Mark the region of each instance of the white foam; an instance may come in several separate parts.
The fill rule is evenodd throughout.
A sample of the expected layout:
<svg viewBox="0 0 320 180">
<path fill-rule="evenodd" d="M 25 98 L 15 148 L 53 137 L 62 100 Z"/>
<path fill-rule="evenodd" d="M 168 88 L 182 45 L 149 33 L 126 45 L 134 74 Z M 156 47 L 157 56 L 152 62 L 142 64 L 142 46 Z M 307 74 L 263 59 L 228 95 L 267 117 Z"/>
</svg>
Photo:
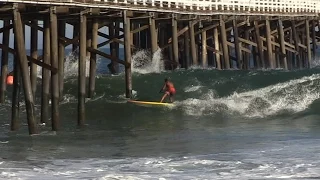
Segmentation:
<svg viewBox="0 0 320 180">
<path fill-rule="evenodd" d="M 151 55 L 149 52 L 150 51 L 142 50 L 138 51 L 133 55 L 131 60 L 132 62 L 132 72 L 134 72 L 142 74 L 155 73 L 159 73 L 163 71 L 164 69 L 164 62 L 162 58 L 162 51 L 159 47 L 158 49 L 155 53 Z"/>
<path fill-rule="evenodd" d="M 73 76 L 77 76 L 78 74 L 79 59 L 78 54 L 78 49 L 75 49 L 77 50 L 71 52 L 65 57 L 64 70 L 64 78 L 67 78 Z M 86 77 L 89 77 L 89 71 L 90 65 L 89 56 L 87 56 L 86 59 L 86 67 L 85 69 L 86 73 Z M 37 76 L 38 78 L 42 78 L 42 68 L 37 68 Z M 100 61 L 99 57 L 97 60 L 98 61 Z"/>
<path fill-rule="evenodd" d="M 239 93 L 236 92 L 228 97 L 216 98 L 214 92 L 210 91 L 200 98 L 190 98 L 178 103 L 180 104 L 188 115 L 200 116 L 223 110 L 227 112 L 236 112 L 246 116 L 260 116 L 260 117 L 274 114 L 282 110 L 287 110 L 297 112 L 305 110 L 312 102 L 320 97 L 320 93 L 318 91 L 318 85 L 313 83 L 314 80 L 320 80 L 320 74 L 314 74 L 314 75 L 297 79 L 282 83 L 280 83 L 256 90 Z"/>
<path fill-rule="evenodd" d="M 297 178 L 316 177 L 318 176 L 320 161 L 315 159 L 311 161 L 306 156 L 300 157 L 299 153 L 303 152 L 303 149 L 308 149 L 308 154 L 316 153 L 315 141 L 309 141 L 302 140 L 290 143 L 297 143 L 296 147 L 287 147 L 274 152 L 273 148 L 277 149 L 284 144 L 281 143 L 277 144 L 270 144 L 259 151 L 252 149 L 252 153 L 248 153 L 247 150 L 234 152 L 211 155 L 189 156 L 170 158 L 161 157 L 143 158 L 91 159 L 78 160 L 65 159 L 41 160 L 41 166 L 26 165 L 18 163 L 23 168 L 15 167 L 16 162 L 8 162 L 5 167 L 0 166 L 1 171 L 0 178 L 7 178 L 18 177 L 22 179 L 64 179 L 68 178 L 79 179 L 170 179 L 193 179 L 197 178 L 202 179 L 220 179 L 275 178 Z M 276 158 L 281 155 L 281 159 Z M 299 144 L 304 141 L 303 145 Z M 286 156 L 289 152 L 290 156 Z"/>
</svg>

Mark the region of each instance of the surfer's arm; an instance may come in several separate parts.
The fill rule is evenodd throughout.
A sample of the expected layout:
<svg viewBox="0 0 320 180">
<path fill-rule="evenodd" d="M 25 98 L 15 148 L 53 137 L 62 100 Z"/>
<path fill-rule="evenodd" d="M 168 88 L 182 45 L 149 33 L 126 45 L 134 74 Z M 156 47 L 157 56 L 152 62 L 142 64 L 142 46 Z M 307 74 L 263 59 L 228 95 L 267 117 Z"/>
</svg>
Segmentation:
<svg viewBox="0 0 320 180">
<path fill-rule="evenodd" d="M 166 84 L 164 84 L 164 85 L 160 91 L 159 92 L 159 93 L 163 92 L 166 86 Z"/>
</svg>

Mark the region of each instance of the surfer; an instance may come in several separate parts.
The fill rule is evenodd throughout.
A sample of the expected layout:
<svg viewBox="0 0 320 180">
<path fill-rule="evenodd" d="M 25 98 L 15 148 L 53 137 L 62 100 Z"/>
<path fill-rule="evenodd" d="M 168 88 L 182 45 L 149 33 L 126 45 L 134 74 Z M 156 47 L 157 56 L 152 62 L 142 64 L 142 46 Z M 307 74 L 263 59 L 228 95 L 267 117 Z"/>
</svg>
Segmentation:
<svg viewBox="0 0 320 180">
<path fill-rule="evenodd" d="M 163 88 L 159 91 L 162 92 L 165 90 L 165 93 L 162 98 L 160 102 L 162 103 L 163 100 L 168 96 L 169 96 L 171 104 L 173 101 L 173 96 L 175 95 L 176 91 L 172 82 L 168 80 L 170 79 L 166 78 L 165 78 L 164 82 L 165 81 Z"/>
</svg>

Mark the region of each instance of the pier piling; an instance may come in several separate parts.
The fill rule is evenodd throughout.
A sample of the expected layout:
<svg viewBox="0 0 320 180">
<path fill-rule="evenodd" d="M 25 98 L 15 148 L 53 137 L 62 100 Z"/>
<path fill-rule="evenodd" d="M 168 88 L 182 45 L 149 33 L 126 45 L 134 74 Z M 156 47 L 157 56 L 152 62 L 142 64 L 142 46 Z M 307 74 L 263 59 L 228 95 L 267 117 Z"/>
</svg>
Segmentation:
<svg viewBox="0 0 320 180">
<path fill-rule="evenodd" d="M 31 42 L 30 46 L 31 56 L 33 59 L 37 59 L 38 57 L 38 29 L 36 28 L 38 25 L 38 21 L 36 20 L 32 20 L 31 23 L 32 24 L 31 31 Z M 34 96 L 34 103 L 35 101 L 35 96 L 37 85 L 37 66 L 36 64 L 31 62 L 30 67 L 30 74 L 32 90 Z"/>
<path fill-rule="evenodd" d="M 1 54 L 2 52 L 1 67 L 1 76 L 0 99 L 0 103 L 4 103 L 5 101 L 5 93 L 7 85 L 6 79 L 8 74 L 8 63 L 9 55 L 8 51 L 2 49 Z M 10 33 L 10 28 L 9 30 L 8 28 L 3 31 L 2 44 L 7 47 L 9 47 Z M 4 28 L 8 27 L 10 24 L 10 20 L 4 20 L 3 25 Z"/>
<path fill-rule="evenodd" d="M 22 22 L 20 13 L 16 7 L 13 11 L 13 15 L 14 19 L 13 23 L 14 25 L 14 31 L 16 39 L 17 47 L 18 58 L 21 71 L 23 86 L 24 93 L 26 106 L 27 116 L 28 126 L 29 130 L 29 134 L 36 134 L 38 133 L 38 129 L 36 124 L 34 112 L 34 99 L 32 90 L 31 86 L 31 82 L 28 69 L 28 64 L 24 39 L 23 32 Z"/>
<path fill-rule="evenodd" d="M 85 78 L 86 71 L 85 73 L 86 67 L 86 42 L 87 28 L 86 30 L 87 24 L 87 19 L 86 14 L 85 14 L 81 12 L 80 17 L 80 27 L 79 56 L 79 68 L 78 83 L 79 81 L 78 90 L 78 126 L 84 126 L 85 118 L 85 92 L 86 86 Z"/>
<path fill-rule="evenodd" d="M 89 80 L 89 90 L 88 97 L 91 98 L 94 96 L 95 86 L 96 67 L 96 59 L 97 55 L 94 53 L 90 53 L 90 63 Z M 93 19 L 92 27 L 92 31 L 91 46 L 92 48 L 97 49 L 98 35 L 99 24 L 97 20 L 98 19 Z"/>
<path fill-rule="evenodd" d="M 49 93 L 50 83 L 50 71 L 47 69 L 43 67 L 42 68 L 42 92 L 41 97 L 42 95 L 41 102 L 41 118 L 40 122 L 43 123 L 47 123 L 49 118 L 49 101 L 50 97 Z M 43 40 L 43 63 L 50 65 L 51 64 L 50 41 L 50 20 L 47 16 L 44 20 Z"/>
<path fill-rule="evenodd" d="M 230 69 L 230 68 L 229 51 L 227 43 L 227 36 L 226 32 L 225 23 L 221 15 L 220 18 L 220 27 L 221 43 L 223 52 L 224 64 L 224 68 L 226 69 Z"/>
<path fill-rule="evenodd" d="M 196 65 L 194 66 L 198 65 L 197 55 L 196 53 L 196 49 L 195 34 L 193 21 L 189 21 L 189 25 L 188 23 L 189 29 L 189 34 L 190 42 L 190 46 L 192 61 L 192 65 Z"/>
<path fill-rule="evenodd" d="M 64 82 L 64 72 L 65 54 L 65 46 L 63 42 L 59 40 L 58 43 L 58 68 L 59 90 L 59 100 L 62 100 L 63 96 Z M 66 24 L 64 20 L 60 20 L 58 24 L 58 34 L 60 38 L 65 38 L 65 32 Z"/>
<path fill-rule="evenodd" d="M 280 57 L 282 64 L 283 62 L 284 68 L 285 69 L 287 70 L 288 68 L 286 54 L 285 46 L 284 33 L 282 20 L 279 19 L 278 22 L 278 34 L 280 35 L 278 35 L 280 47 Z"/>
<path fill-rule="evenodd" d="M 50 48 L 51 64 L 52 67 L 58 69 L 59 65 L 58 54 L 58 23 L 56 11 L 56 7 L 51 7 L 50 12 L 50 40 L 51 44 Z M 52 129 L 53 131 L 57 131 L 59 127 L 59 96 L 60 98 L 59 91 L 59 73 L 57 72 L 51 71 L 51 95 L 52 115 Z"/>
<path fill-rule="evenodd" d="M 131 24 L 130 19 L 127 15 L 127 11 L 123 11 L 123 17 L 124 35 L 124 39 L 125 57 L 125 62 L 130 65 L 130 66 L 125 66 L 125 74 L 126 92 L 126 96 L 127 98 L 131 98 L 132 96 L 132 83 L 131 68 L 131 43 L 130 45 L 131 39 L 131 29 L 130 31 Z"/>
<path fill-rule="evenodd" d="M 214 27 L 213 31 L 214 39 L 215 56 L 216 66 L 216 68 L 219 70 L 223 69 L 221 67 L 221 62 L 220 49 L 219 36 L 218 31 L 218 27 Z"/>
<path fill-rule="evenodd" d="M 305 22 L 305 33 L 306 31 L 305 37 L 306 35 L 305 39 L 307 51 L 307 67 L 310 68 L 311 66 L 311 52 L 310 37 L 310 32 L 309 19 L 306 19 Z"/>
</svg>

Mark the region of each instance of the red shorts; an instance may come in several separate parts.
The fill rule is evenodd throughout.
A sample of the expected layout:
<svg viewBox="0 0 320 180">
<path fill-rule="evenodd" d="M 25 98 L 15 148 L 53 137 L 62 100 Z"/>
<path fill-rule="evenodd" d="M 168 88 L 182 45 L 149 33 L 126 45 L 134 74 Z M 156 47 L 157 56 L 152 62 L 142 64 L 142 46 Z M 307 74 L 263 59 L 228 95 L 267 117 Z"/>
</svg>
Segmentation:
<svg viewBox="0 0 320 180">
<path fill-rule="evenodd" d="M 166 91 L 168 92 L 170 96 L 175 94 L 176 92 L 177 91 L 173 88 L 171 88 L 168 90 Z"/>
</svg>

